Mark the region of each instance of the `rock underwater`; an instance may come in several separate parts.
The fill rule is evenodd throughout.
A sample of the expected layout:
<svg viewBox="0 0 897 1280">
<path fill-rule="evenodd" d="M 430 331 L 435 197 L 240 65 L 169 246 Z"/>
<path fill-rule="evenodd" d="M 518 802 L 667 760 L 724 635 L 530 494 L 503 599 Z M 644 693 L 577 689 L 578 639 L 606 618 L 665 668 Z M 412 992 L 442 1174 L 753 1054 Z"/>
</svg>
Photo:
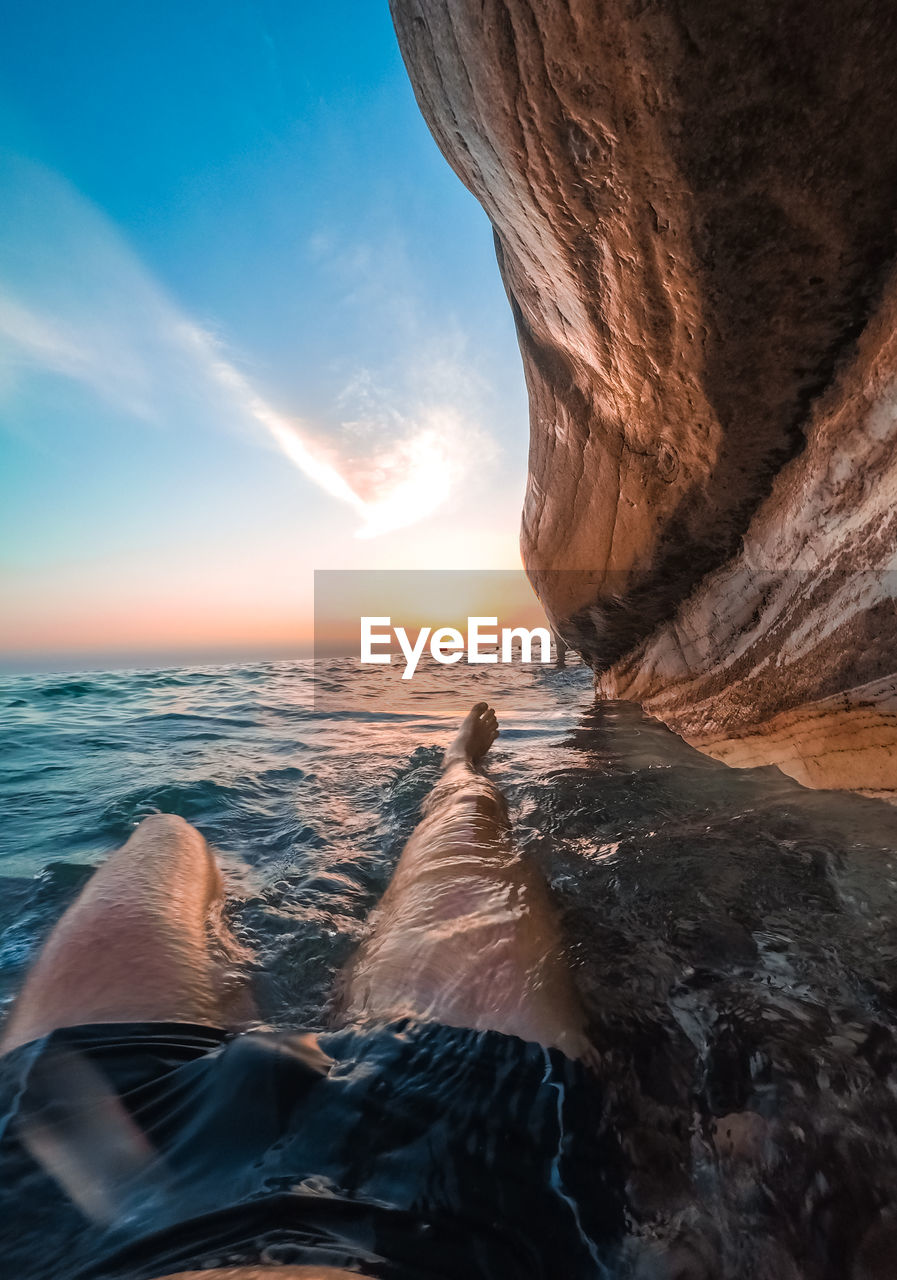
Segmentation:
<svg viewBox="0 0 897 1280">
<path fill-rule="evenodd" d="M 897 9 L 890 0 L 521 0 L 390 0 L 399 41 L 421 109 L 443 153 L 493 221 L 498 258 L 517 326 L 531 404 L 529 480 L 520 535 L 525 566 L 556 630 L 591 663 L 603 696 L 637 701 L 691 743 L 731 764 L 775 764 L 806 785 L 897 796 L 897 335 Z"/>
</svg>

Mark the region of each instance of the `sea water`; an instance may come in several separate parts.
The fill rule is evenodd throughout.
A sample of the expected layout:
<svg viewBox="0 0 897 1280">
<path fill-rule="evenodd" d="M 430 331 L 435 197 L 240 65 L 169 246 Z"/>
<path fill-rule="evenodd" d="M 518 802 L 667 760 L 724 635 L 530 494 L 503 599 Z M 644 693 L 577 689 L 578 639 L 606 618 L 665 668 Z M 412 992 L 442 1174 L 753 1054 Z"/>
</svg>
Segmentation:
<svg viewBox="0 0 897 1280">
<path fill-rule="evenodd" d="M 362 937 L 462 714 L 479 699 L 495 704 L 502 728 L 487 769 L 507 795 L 519 854 L 540 866 L 560 911 L 570 965 L 589 1014 L 608 1115 L 624 1153 L 632 1225 L 625 1268 L 642 1276 L 859 1278 L 876 1275 L 874 1256 L 894 1257 L 897 1170 L 897 811 L 882 801 L 806 790 L 773 769 L 732 770 L 701 755 L 632 705 L 594 701 L 590 672 L 583 668 L 423 666 L 410 683 L 344 659 L 142 671 L 8 677 L 1 680 L 0 997 L 7 1007 L 40 941 L 96 865 L 150 812 L 176 812 L 195 824 L 217 851 L 229 881 L 229 920 L 248 949 L 260 1020 L 271 1027 L 325 1027 L 337 977 Z"/>
</svg>

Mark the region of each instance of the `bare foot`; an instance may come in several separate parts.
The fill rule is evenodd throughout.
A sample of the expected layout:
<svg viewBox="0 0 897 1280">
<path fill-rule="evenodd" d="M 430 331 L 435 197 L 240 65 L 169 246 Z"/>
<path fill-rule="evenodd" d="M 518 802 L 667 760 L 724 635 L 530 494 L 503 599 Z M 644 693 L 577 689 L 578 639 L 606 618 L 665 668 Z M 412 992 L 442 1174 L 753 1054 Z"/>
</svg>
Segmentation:
<svg viewBox="0 0 897 1280">
<path fill-rule="evenodd" d="M 473 765 L 479 762 L 489 749 L 499 733 L 496 712 L 483 701 L 475 705 L 465 718 L 455 738 L 446 753 L 445 762 L 446 767 L 458 761 Z"/>
</svg>

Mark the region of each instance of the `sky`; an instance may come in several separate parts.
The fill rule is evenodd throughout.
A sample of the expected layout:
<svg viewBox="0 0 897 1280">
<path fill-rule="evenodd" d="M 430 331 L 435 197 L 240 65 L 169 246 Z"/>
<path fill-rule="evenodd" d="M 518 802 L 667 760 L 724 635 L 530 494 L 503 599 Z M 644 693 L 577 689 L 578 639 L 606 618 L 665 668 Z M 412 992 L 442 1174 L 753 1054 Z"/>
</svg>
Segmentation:
<svg viewBox="0 0 897 1280">
<path fill-rule="evenodd" d="M 301 655 L 311 642 L 313 570 L 516 568 L 527 449 L 527 412 L 521 364 L 487 218 L 442 157 L 422 120 L 398 50 L 386 1 L 181 0 L 31 0 L 6 11 L 0 65 L 0 665 L 13 669 L 142 664 L 152 661 Z"/>
</svg>

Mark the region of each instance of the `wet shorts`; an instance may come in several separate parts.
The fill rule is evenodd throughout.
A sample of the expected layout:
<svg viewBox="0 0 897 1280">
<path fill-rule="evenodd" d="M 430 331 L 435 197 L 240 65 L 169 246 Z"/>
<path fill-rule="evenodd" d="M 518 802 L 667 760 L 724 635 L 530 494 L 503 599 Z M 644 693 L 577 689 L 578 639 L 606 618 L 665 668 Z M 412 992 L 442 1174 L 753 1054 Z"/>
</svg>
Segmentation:
<svg viewBox="0 0 897 1280">
<path fill-rule="evenodd" d="M 0 1058 L 0 1255 L 3 1274 L 27 1280 L 140 1280 L 192 1269 L 265 1263 L 340 1267 L 389 1280 L 529 1280 L 601 1276 L 622 1231 L 621 1161 L 603 1126 L 601 1096 L 582 1068 L 561 1055 L 504 1035 L 405 1021 L 378 1028 L 321 1033 L 228 1033 L 200 1026 L 159 1023 L 85 1026 L 56 1032 Z"/>
</svg>

